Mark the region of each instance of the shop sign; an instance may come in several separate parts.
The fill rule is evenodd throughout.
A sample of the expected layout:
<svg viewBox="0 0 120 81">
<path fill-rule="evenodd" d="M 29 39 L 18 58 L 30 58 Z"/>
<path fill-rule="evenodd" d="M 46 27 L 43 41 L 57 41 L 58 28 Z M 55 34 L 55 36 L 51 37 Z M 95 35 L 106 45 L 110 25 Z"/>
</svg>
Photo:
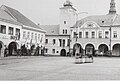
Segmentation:
<svg viewBox="0 0 120 81">
<path fill-rule="evenodd" d="M 8 37 L 4 36 L 3 35 L 2 39 L 8 39 Z"/>
<path fill-rule="evenodd" d="M 16 38 L 16 36 L 10 36 L 11 41 L 12 40 L 15 40 Z"/>
</svg>

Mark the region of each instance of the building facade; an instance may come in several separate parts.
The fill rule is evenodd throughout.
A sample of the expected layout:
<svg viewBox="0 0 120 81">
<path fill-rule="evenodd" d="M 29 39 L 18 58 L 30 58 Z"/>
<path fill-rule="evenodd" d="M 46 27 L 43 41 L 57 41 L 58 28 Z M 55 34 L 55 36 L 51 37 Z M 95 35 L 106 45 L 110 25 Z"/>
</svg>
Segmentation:
<svg viewBox="0 0 120 81">
<path fill-rule="evenodd" d="M 59 32 L 60 25 L 41 25 L 40 27 L 45 30 L 46 30 L 45 43 L 45 52 L 44 50 L 46 56 L 47 55 L 55 55 L 66 56 L 68 54 L 70 46 L 69 39 L 70 35 L 60 35 Z"/>
<path fill-rule="evenodd" d="M 79 52 L 84 53 L 82 54 L 92 53 L 94 55 L 98 54 L 101 55 L 116 56 L 120 56 L 120 32 L 119 34 L 120 30 L 120 15 L 116 13 L 115 5 L 115 1 L 113 0 L 111 0 L 109 13 L 107 15 L 103 15 L 89 16 L 78 21 L 76 23 L 72 28 L 71 26 L 71 48 L 73 49 L 73 53 L 75 53 L 75 48 L 76 46 L 79 47 Z M 76 33 L 77 30 L 77 35 Z"/>
<path fill-rule="evenodd" d="M 59 25 L 51 25 L 39 26 L 42 28 L 47 31 L 46 35 L 45 50 L 45 54 L 48 55 L 54 55 L 67 56 L 69 54 L 70 50 L 70 27 L 71 27 L 75 24 L 76 20 L 76 10 L 72 5 L 72 4 L 69 0 L 65 0 L 67 1 L 62 5 L 64 6 L 60 8 L 60 21 Z"/>
<path fill-rule="evenodd" d="M 41 47 L 41 50 L 43 46 L 44 48 L 45 38 L 45 31 L 41 29 L 38 25 L 35 24 L 30 20 L 18 11 L 14 9 L 4 5 L 2 5 L 0 9 L 1 10 L 0 25 L 1 25 L 0 30 L 1 30 L 0 33 L 0 52 L 2 53 L 0 53 L 3 58 L 5 55 L 5 51 L 4 51 L 6 47 L 8 50 L 8 56 L 15 55 L 19 54 L 18 53 L 17 50 L 22 48 L 20 47 L 24 45 L 27 49 L 31 49 L 31 48 L 33 45 L 35 49 L 37 46 Z"/>
</svg>

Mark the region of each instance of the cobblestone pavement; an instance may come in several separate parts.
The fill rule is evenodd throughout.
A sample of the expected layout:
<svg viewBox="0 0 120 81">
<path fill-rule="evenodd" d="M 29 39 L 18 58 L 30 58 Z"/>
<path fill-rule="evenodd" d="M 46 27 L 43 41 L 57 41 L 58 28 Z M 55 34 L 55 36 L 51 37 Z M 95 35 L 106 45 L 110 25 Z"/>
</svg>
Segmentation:
<svg viewBox="0 0 120 81">
<path fill-rule="evenodd" d="M 15 57 L 0 59 L 0 80 L 120 80 L 120 57 L 98 57 L 94 58 L 94 63 L 93 63 L 75 64 L 75 58 L 71 57 L 46 57 L 40 56 L 36 57 L 32 56 L 34 57 Z M 2 62 L 6 62 L 6 64 L 2 64 Z M 11 61 L 12 60 L 14 61 Z"/>
</svg>

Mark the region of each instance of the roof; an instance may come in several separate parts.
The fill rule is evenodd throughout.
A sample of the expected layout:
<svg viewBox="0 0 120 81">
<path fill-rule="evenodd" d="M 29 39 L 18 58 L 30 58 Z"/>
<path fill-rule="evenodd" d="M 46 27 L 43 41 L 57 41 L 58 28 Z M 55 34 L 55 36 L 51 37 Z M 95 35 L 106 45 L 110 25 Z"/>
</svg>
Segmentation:
<svg viewBox="0 0 120 81">
<path fill-rule="evenodd" d="M 76 23 L 73 27 L 77 26 L 78 27 L 79 26 L 80 27 L 85 23 L 89 21 L 92 21 L 96 23 L 100 26 L 103 27 L 110 26 L 111 24 L 114 25 L 120 25 L 120 15 L 116 14 L 110 14 L 112 15 L 108 14 L 107 15 L 103 15 L 89 16 L 84 18 L 76 22 L 77 24 L 76 26 Z M 111 21 L 115 18 L 114 22 Z M 116 15 L 116 19 L 115 17 Z"/>
<path fill-rule="evenodd" d="M 41 28 L 45 30 L 46 30 L 46 35 L 59 35 L 59 27 L 61 26 L 57 25 L 40 25 Z"/>
<path fill-rule="evenodd" d="M 41 29 L 42 32 L 46 32 L 43 30 L 37 25 L 29 19 L 22 14 L 18 11 L 14 9 L 4 5 L 2 5 L 1 8 L 2 9 L 8 13 L 12 18 L 13 16 L 13 20 L 14 19 L 18 22 L 26 26 L 28 26 L 36 28 Z"/>
<path fill-rule="evenodd" d="M 76 11 L 77 11 L 74 7 L 70 6 L 67 6 L 59 8 L 62 9 L 72 9 Z"/>
<path fill-rule="evenodd" d="M 1 21 L 14 24 L 19 24 L 20 26 L 20 23 L 19 23 L 12 18 L 9 14 L 4 11 L 5 10 L 0 9 L 0 21 Z"/>
</svg>

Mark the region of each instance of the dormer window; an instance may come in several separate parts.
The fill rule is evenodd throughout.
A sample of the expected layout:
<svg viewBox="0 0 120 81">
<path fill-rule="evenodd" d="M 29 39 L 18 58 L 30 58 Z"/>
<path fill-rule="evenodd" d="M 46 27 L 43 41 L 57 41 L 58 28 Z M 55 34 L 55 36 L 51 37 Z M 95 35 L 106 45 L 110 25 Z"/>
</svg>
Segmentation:
<svg viewBox="0 0 120 81">
<path fill-rule="evenodd" d="M 86 26 L 90 27 L 93 27 L 93 24 L 90 23 Z"/>
<path fill-rule="evenodd" d="M 64 21 L 64 24 L 66 24 L 66 21 Z"/>
<path fill-rule="evenodd" d="M 104 21 L 101 22 L 104 23 Z"/>
</svg>

